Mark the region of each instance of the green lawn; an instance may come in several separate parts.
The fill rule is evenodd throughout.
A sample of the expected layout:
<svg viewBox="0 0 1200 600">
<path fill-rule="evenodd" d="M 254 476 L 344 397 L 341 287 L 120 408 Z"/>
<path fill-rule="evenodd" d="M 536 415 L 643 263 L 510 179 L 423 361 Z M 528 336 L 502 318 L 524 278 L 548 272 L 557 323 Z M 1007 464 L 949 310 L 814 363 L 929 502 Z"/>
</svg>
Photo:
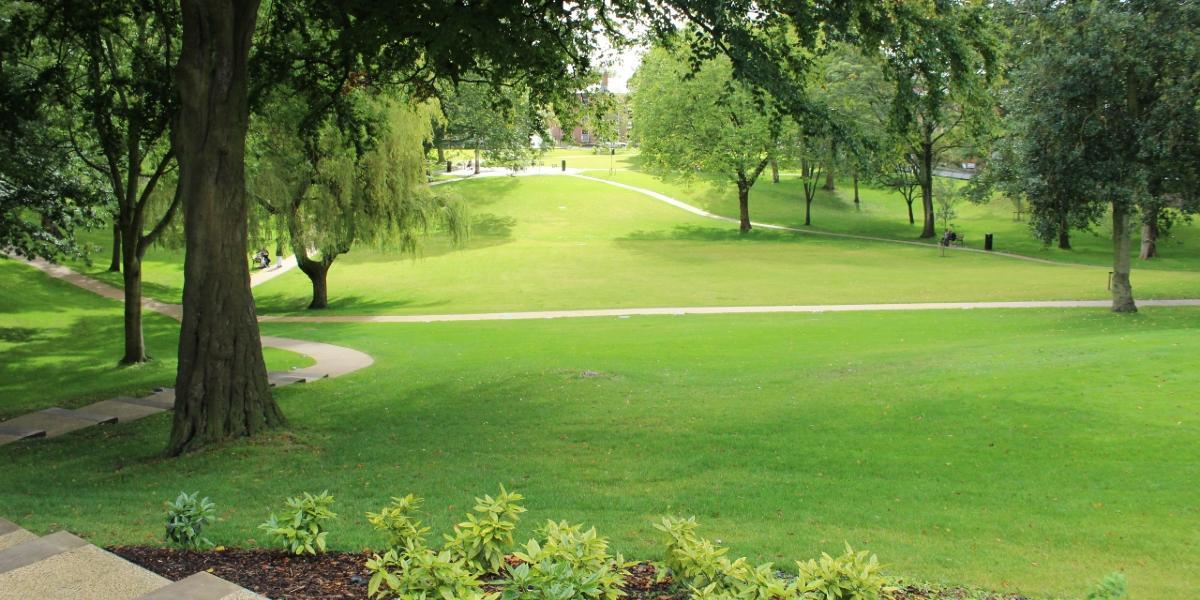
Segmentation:
<svg viewBox="0 0 1200 600">
<path fill-rule="evenodd" d="M 998 196 L 993 202 L 979 206 L 962 199 L 955 208 L 958 215 L 953 221 L 955 230 L 965 235 L 967 247 L 982 248 L 985 233 L 995 234 L 995 249 L 1039 258 L 1108 267 L 1112 264 L 1110 225 L 1106 223 L 1093 232 L 1072 231 L 1072 250 L 1064 251 L 1054 246 L 1046 247 L 1033 237 L 1026 222 L 1013 220 L 1013 206 Z M 860 207 L 854 207 L 852 181 L 842 180 L 834 192 L 819 190 L 812 205 L 812 228 L 820 230 L 910 240 L 918 238 L 922 216 L 919 197 L 913 206 L 918 225 L 908 225 L 906 205 L 897 192 L 860 185 Z M 670 177 L 661 177 L 638 171 L 620 171 L 610 175 L 602 169 L 588 174 L 658 191 L 722 215 L 736 217 L 738 212 L 736 187 L 709 179 L 685 181 Z M 751 191 L 750 204 L 751 218 L 756 221 L 802 227 L 804 222 L 804 197 L 801 179 L 783 176 L 779 184 L 773 184 L 767 172 Z M 1160 257 L 1151 261 L 1136 261 L 1140 230 L 1133 235 L 1134 275 L 1150 270 L 1200 270 L 1200 225 L 1180 223 L 1171 236 L 1159 241 Z"/>
<path fill-rule="evenodd" d="M 149 393 L 156 387 L 172 385 L 175 376 L 178 323 L 170 318 L 149 312 L 145 313 L 143 329 L 147 352 L 154 360 L 142 365 L 123 367 L 117 364 L 123 349 L 122 307 L 119 303 L 97 296 L 11 260 L 0 260 L 0 421 L 26 412 L 53 406 L 71 408 L 108 398 Z M 266 353 L 269 369 L 280 370 L 313 364 L 308 357 L 281 350 L 268 349 Z"/>
<path fill-rule="evenodd" d="M 376 366 L 337 380 L 278 391 L 291 431 L 170 461 L 159 458 L 170 423 L 165 415 L 43 442 L 0 447 L 0 513 L 40 532 L 63 526 L 101 543 L 159 542 L 162 503 L 183 489 L 200 491 L 218 502 L 223 520 L 210 532 L 218 544 L 246 544 L 260 535 L 254 527 L 289 494 L 330 489 L 339 499 L 332 546 L 352 550 L 381 545 L 362 516 L 398 493 L 424 494 L 434 530 L 448 528 L 470 505 L 470 498 L 502 483 L 529 496 L 523 536 L 538 520 L 567 518 L 594 524 L 627 556 L 652 559 L 661 553 L 650 523 L 658 514 L 698 515 L 707 534 L 754 558 L 783 564 L 849 543 L 876 551 L 894 574 L 1039 594 L 1078 594 L 1108 571 L 1123 570 L 1137 599 L 1183 598 L 1200 587 L 1200 447 L 1195 404 L 1200 375 L 1189 358 L 1200 352 L 1200 309 L 1148 309 L 1133 318 L 1079 308 L 1066 310 L 659 317 L 407 325 L 266 325 L 267 333 L 346 344 L 375 355 Z"/>
<path fill-rule="evenodd" d="M 938 249 L 765 231 L 739 236 L 734 225 L 696 216 L 636 192 L 569 177 L 502 177 L 471 180 L 438 187 L 469 202 L 476 226 L 466 248 L 456 251 L 437 239 L 428 243 L 422 260 L 398 259 L 394 254 L 360 248 L 338 259 L 329 275 L 332 314 L 404 314 L 658 306 L 805 304 L 987 300 L 1106 299 L 1107 270 L 1092 267 L 1047 265 L 973 253 L 951 253 L 943 258 Z M 311 292 L 307 278 L 294 271 L 255 289 L 259 308 L 266 313 L 304 313 Z M 1133 280 L 1138 297 L 1192 297 L 1200 287 L 1200 272 L 1137 270 Z"/>
</svg>

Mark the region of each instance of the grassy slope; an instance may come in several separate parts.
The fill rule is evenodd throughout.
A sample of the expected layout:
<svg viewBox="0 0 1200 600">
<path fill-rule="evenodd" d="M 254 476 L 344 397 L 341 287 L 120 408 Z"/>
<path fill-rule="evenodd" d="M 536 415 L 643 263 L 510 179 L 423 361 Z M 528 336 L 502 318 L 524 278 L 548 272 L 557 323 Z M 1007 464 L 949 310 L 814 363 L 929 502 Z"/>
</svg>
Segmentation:
<svg viewBox="0 0 1200 600">
<path fill-rule="evenodd" d="M 707 532 L 742 553 L 783 564 L 849 543 L 877 551 L 894 573 L 1038 593 L 1081 593 L 1087 583 L 1114 569 L 1125 570 L 1138 599 L 1180 598 L 1200 587 L 1200 494 L 1195 403 L 1200 374 L 1183 359 L 1200 352 L 1200 309 L 1150 309 L 1130 319 L 1092 310 L 676 317 L 408 325 L 267 325 L 267 333 L 343 343 L 375 355 L 376 366 L 334 382 L 290 387 L 278 392 L 293 431 L 168 462 L 158 458 L 170 422 L 162 416 L 115 428 L 98 428 L 58 440 L 0 448 L 0 514 L 41 531 L 64 526 L 100 542 L 156 542 L 161 537 L 161 503 L 186 488 L 214 497 L 223 519 L 210 533 L 217 543 L 243 544 L 260 536 L 254 527 L 289 494 L 328 488 L 340 498 L 331 543 L 342 550 L 380 545 L 362 515 L 398 493 L 424 494 L 434 531 L 445 529 L 470 507 L 470 498 L 504 483 L 529 497 L 522 535 L 544 518 L 592 522 L 630 557 L 656 557 L 661 549 L 649 524 L 659 514 L 696 514 Z"/>
<path fill-rule="evenodd" d="M 941 257 L 936 249 L 763 231 L 742 238 L 731 225 L 689 214 L 641 194 L 598 183 L 563 177 L 484 178 L 443 186 L 470 202 L 477 224 L 466 250 L 452 251 L 439 241 L 429 243 L 423 260 L 407 260 L 377 251 L 358 249 L 338 259 L 330 273 L 331 314 L 400 314 L 651 306 L 803 304 L 877 302 L 1107 298 L 1107 271 L 1089 267 L 1044 265 L 1000 257 L 961 253 Z M 304 312 L 310 290 L 306 277 L 294 271 L 257 288 L 258 306 L 265 313 Z M 1188 297 L 1200 290 L 1200 272 L 1139 271 L 1134 279 L 1139 297 Z"/>
<path fill-rule="evenodd" d="M 1032 236 L 1027 223 L 1014 221 L 1012 205 L 998 197 L 987 205 L 975 205 L 963 199 L 956 207 L 955 230 L 967 236 L 967 247 L 982 248 L 985 233 L 995 233 L 995 249 L 1044 259 L 1110 267 L 1112 261 L 1112 250 L 1107 223 L 1094 232 L 1072 231 L 1073 250 L 1066 251 L 1044 246 Z M 906 207 L 898 193 L 860 185 L 860 208 L 854 208 L 852 183 L 840 180 L 836 192 L 819 190 L 812 206 L 813 229 L 908 240 L 916 239 L 920 232 L 919 225 L 908 225 Z M 737 216 L 736 189 L 704 180 L 686 182 L 635 171 L 621 171 L 611 174 L 601 170 L 588 174 L 659 191 L 725 216 Z M 779 184 L 772 184 L 768 172 L 751 191 L 751 215 L 753 220 L 799 227 L 804 223 L 803 187 L 799 178 L 784 176 Z M 1160 240 L 1161 257 L 1152 261 L 1134 261 L 1135 286 L 1138 273 L 1150 270 L 1200 270 L 1200 224 L 1179 224 L 1171 237 Z M 922 217 L 919 197 L 914 205 L 914 214 L 919 223 Z M 1140 238 L 1137 231 L 1134 236 L 1133 254 L 1136 258 Z"/>
<path fill-rule="evenodd" d="M 174 378 L 178 324 L 170 318 L 147 312 L 144 318 L 144 336 L 149 354 L 157 359 L 142 365 L 121 368 L 117 363 L 123 348 L 122 310 L 120 304 L 94 295 L 11 260 L 0 260 L 0 366 L 0 420 L 48 406 L 77 407 L 100 399 L 148 393 L 157 386 L 170 385 Z M 311 364 L 311 359 L 291 352 L 267 349 L 268 368 L 279 370 Z"/>
</svg>

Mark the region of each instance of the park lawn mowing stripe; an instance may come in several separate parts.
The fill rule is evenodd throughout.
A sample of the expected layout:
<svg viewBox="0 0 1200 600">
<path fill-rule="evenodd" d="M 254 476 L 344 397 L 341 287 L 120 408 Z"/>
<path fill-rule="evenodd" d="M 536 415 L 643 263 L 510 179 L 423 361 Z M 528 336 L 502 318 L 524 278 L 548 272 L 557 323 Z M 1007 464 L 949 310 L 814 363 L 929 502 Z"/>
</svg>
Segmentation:
<svg viewBox="0 0 1200 600">
<path fill-rule="evenodd" d="M 338 499 L 330 541 L 334 549 L 355 551 L 383 544 L 362 516 L 396 495 L 414 492 L 426 497 L 427 518 L 435 531 L 446 531 L 471 505 L 470 499 L 503 483 L 529 497 L 519 538 L 547 518 L 592 523 L 630 558 L 658 558 L 663 548 L 650 523 L 660 514 L 697 515 L 706 533 L 745 555 L 787 568 L 792 560 L 842 550 L 843 542 L 876 551 L 894 574 L 1042 595 L 1079 594 L 1109 571 L 1125 571 L 1137 599 L 1183 598 L 1200 587 L 1200 506 L 1197 402 L 1200 308 L 1152 308 L 1130 317 L 1095 309 L 781 315 L 729 315 L 421 324 L 264 324 L 264 333 L 341 344 L 371 353 L 376 365 L 335 381 L 288 387 L 277 392 L 292 429 L 169 461 L 160 459 L 170 422 L 159 414 L 121 428 L 93 429 L 66 438 L 0 449 L 0 512 L 40 532 L 65 526 L 100 543 L 157 543 L 161 538 L 161 503 L 186 488 L 217 501 L 222 520 L 205 534 L 227 546 L 262 543 L 255 526 L 287 495 L 329 489 Z"/>
</svg>

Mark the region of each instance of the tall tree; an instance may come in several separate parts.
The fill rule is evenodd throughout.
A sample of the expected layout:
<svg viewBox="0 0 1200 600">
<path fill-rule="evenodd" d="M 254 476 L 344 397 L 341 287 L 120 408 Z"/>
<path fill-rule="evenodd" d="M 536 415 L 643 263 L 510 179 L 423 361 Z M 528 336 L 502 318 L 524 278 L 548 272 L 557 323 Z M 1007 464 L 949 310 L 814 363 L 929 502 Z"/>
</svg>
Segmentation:
<svg viewBox="0 0 1200 600">
<path fill-rule="evenodd" d="M 535 134 L 543 139 L 549 138 L 542 125 L 545 121 L 538 106 L 531 102 L 528 91 L 519 87 L 504 86 L 499 91 L 484 83 L 462 83 L 456 87 L 450 86 L 440 94 L 442 110 L 446 120 L 446 137 L 450 142 L 474 151 L 474 174 L 480 173 L 481 158 L 485 157 L 491 162 L 510 166 L 526 163 L 535 153 L 530 141 Z"/>
<path fill-rule="evenodd" d="M 950 150 L 964 146 L 972 139 L 988 131 L 993 120 L 992 77 L 996 68 L 998 42 L 994 36 L 986 7 L 981 4 L 956 1 L 934 3 L 931 8 L 921 3 L 902 4 L 897 9 L 906 26 L 897 28 L 896 33 L 883 47 L 887 74 L 897 83 L 890 124 L 893 132 L 902 141 L 906 159 L 921 188 L 924 219 L 920 238 L 933 238 L 936 234 L 934 201 L 933 172 L 942 156 Z"/>
<path fill-rule="evenodd" d="M 313 131 L 306 107 L 295 93 L 278 93 L 252 121 L 249 147 L 252 155 L 250 192 L 260 210 L 254 215 L 276 226 L 268 228 L 269 234 L 289 240 L 299 268 L 310 280 L 312 289 L 311 310 L 328 306 L 328 273 L 336 258 L 362 243 L 414 252 L 422 236 L 438 226 L 447 228 L 456 240 L 465 235 L 466 221 L 462 208 L 432 193 L 426 182 L 423 146 L 432 136 L 432 106 L 358 89 L 358 120 L 366 139 L 352 140 L 330 113 Z"/>
<path fill-rule="evenodd" d="M 631 83 L 635 127 L 642 139 L 641 154 L 654 167 L 693 177 L 698 172 L 716 175 L 735 184 L 738 190 L 739 226 L 742 233 L 750 231 L 749 194 L 758 178 L 778 152 L 783 117 L 769 105 L 758 102 L 745 84 L 733 80 L 728 59 L 715 58 L 702 62 L 694 72 L 688 64 L 692 57 L 673 53 L 668 48 L 660 46 L 648 51 Z"/>
<path fill-rule="evenodd" d="M 1200 204 L 1200 83 L 1193 66 L 1200 61 L 1200 5 L 1163 0 L 1128 1 L 1104 0 L 1063 4 L 1039 1 L 1025 4 L 1038 15 L 1037 27 L 1045 29 L 1033 40 L 1048 40 L 1019 66 L 1013 78 L 1015 89 L 1010 115 L 1016 140 L 1012 185 L 1029 196 L 1036 220 L 1063 213 L 1058 203 L 1070 202 L 1069 213 L 1087 215 L 1090 225 L 1098 225 L 1106 214 L 1110 216 L 1113 247 L 1112 295 L 1114 312 L 1136 312 L 1130 277 L 1133 221 L 1140 212 L 1143 219 L 1156 219 L 1162 205 L 1170 202 L 1189 212 Z"/>
<path fill-rule="evenodd" d="M 147 359 L 142 333 L 141 288 L 141 264 L 147 249 L 161 236 L 177 210 L 178 198 L 169 187 L 163 189 L 174 168 L 175 151 L 171 140 L 171 126 L 176 110 L 176 94 L 172 72 L 179 48 L 179 14 L 173 0 L 127 0 L 97 3 L 72 0 L 48 0 L 37 5 L 37 12 L 25 13 L 27 26 L 20 33 L 32 63 L 41 65 L 46 118 L 40 127 L 60 137 L 59 144 L 71 147 L 73 161 L 94 171 L 96 176 L 78 179 L 76 185 L 99 184 L 113 203 L 114 258 L 119 257 L 124 286 L 124 352 L 121 363 L 137 363 Z"/>
</svg>

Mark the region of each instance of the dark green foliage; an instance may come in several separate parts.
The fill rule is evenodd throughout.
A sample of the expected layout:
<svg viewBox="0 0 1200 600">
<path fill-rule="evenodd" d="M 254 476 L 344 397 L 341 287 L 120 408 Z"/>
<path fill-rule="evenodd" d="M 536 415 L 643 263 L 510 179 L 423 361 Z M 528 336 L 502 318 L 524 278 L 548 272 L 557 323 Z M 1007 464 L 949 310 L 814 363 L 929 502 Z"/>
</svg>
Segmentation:
<svg viewBox="0 0 1200 600">
<path fill-rule="evenodd" d="M 182 491 L 174 502 L 168 504 L 166 514 L 166 541 L 184 549 L 193 550 L 211 547 L 212 543 L 202 536 L 203 529 L 216 520 L 215 506 L 207 497 L 200 499 L 197 491 L 189 495 Z"/>
</svg>

